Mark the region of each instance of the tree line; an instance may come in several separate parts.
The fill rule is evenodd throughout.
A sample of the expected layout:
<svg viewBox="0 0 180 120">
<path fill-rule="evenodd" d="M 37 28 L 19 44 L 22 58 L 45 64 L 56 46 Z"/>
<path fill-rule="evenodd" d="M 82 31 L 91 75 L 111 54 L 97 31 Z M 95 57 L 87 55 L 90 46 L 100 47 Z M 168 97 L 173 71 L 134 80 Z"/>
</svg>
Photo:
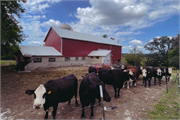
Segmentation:
<svg viewBox="0 0 180 120">
<path fill-rule="evenodd" d="M 129 54 L 125 56 L 126 63 L 135 66 L 139 66 L 143 64 L 144 65 L 147 66 L 157 67 L 161 66 L 165 66 L 170 67 L 168 66 L 173 66 L 178 69 L 179 67 L 179 46 L 180 34 L 179 34 L 175 37 L 171 37 L 165 36 L 153 38 L 153 40 L 152 40 L 143 47 L 151 53 L 147 54 L 142 54 L 144 53 L 140 50 L 138 50 L 136 46 L 132 49 L 131 49 Z M 143 63 L 142 62 L 143 60 Z"/>
</svg>

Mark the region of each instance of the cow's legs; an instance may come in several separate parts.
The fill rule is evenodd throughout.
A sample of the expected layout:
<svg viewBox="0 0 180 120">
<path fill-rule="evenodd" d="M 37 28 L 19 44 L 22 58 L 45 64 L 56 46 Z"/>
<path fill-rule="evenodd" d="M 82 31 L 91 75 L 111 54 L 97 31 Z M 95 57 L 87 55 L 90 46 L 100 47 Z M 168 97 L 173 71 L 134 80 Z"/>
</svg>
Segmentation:
<svg viewBox="0 0 180 120">
<path fill-rule="evenodd" d="M 78 105 L 77 96 L 77 92 L 75 95 L 76 105 Z"/>
<path fill-rule="evenodd" d="M 68 104 L 72 103 L 71 102 L 71 100 L 69 100 Z"/>
<path fill-rule="evenodd" d="M 161 78 L 159 78 L 159 85 L 161 85 Z"/>
<path fill-rule="evenodd" d="M 48 112 L 47 110 L 44 118 L 45 119 L 49 118 L 48 117 Z"/>
<path fill-rule="evenodd" d="M 85 118 L 84 113 L 85 106 L 82 104 L 82 110 L 81 119 L 84 119 Z"/>
<path fill-rule="evenodd" d="M 154 77 L 154 85 L 156 85 L 156 77 Z"/>
<path fill-rule="evenodd" d="M 129 81 L 127 81 L 127 89 L 129 89 Z"/>
<path fill-rule="evenodd" d="M 151 77 L 148 81 L 149 83 L 149 88 L 151 85 Z"/>
<path fill-rule="evenodd" d="M 99 106 L 101 106 L 101 96 L 99 99 Z"/>
<path fill-rule="evenodd" d="M 144 87 L 146 87 L 146 78 L 143 78 L 143 83 L 144 81 L 145 85 Z"/>
<path fill-rule="evenodd" d="M 91 105 L 91 114 L 89 118 L 90 119 L 94 119 L 94 115 L 93 111 L 95 100 Z"/>
<path fill-rule="evenodd" d="M 53 104 L 53 109 L 52 114 L 54 120 L 55 118 L 57 109 L 58 105 L 59 104 L 55 104 L 54 106 Z"/>
<path fill-rule="evenodd" d="M 113 88 L 114 86 L 115 98 L 117 98 L 116 96 L 117 90 L 116 92 L 116 87 L 114 85 Z"/>
<path fill-rule="evenodd" d="M 118 98 L 120 98 L 119 92 L 120 94 L 120 88 L 118 88 Z"/>
</svg>

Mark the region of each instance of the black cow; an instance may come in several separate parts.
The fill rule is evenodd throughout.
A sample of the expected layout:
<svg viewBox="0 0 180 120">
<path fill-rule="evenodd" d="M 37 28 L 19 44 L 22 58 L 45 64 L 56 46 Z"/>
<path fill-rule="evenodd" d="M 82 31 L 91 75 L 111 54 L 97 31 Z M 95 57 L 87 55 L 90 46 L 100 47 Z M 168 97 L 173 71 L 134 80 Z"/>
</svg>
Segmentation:
<svg viewBox="0 0 180 120">
<path fill-rule="evenodd" d="M 52 115 L 54 120 L 55 118 L 58 105 L 58 103 L 63 102 L 69 101 L 69 105 L 70 104 L 72 97 L 75 96 L 76 104 L 77 105 L 78 105 L 77 96 L 77 91 L 78 85 L 77 78 L 72 74 L 70 75 L 59 79 L 53 80 L 51 80 L 45 83 L 44 85 L 42 84 L 37 88 L 34 90 L 27 90 L 25 93 L 29 95 L 34 94 L 34 103 L 33 107 L 34 109 L 38 109 L 42 107 L 44 107 L 44 111 L 46 111 L 46 113 L 44 119 L 47 119 L 48 117 L 48 111 L 49 107 L 53 106 L 53 110 Z"/>
<path fill-rule="evenodd" d="M 106 102 L 110 102 L 111 100 L 111 98 L 107 92 L 105 88 L 105 87 L 104 83 L 101 82 L 98 76 L 99 75 L 97 75 L 93 72 L 94 73 L 90 73 L 86 74 L 86 75 L 82 81 L 80 85 L 79 92 L 80 99 L 82 106 L 82 111 L 81 118 L 83 119 L 85 117 L 84 112 L 85 107 L 90 105 L 91 103 L 91 112 L 90 119 L 92 119 L 94 115 L 93 111 L 95 100 L 95 98 L 99 99 L 99 102 L 101 98 L 100 95 L 99 85 L 102 85 L 103 93 L 103 98 Z"/>
<path fill-rule="evenodd" d="M 142 71 L 143 81 L 143 85 L 145 82 L 145 88 L 146 86 L 146 81 L 150 82 L 149 83 L 149 88 L 151 84 L 151 80 L 153 76 L 153 70 L 151 68 L 145 67 L 145 69 L 144 67 Z"/>
<path fill-rule="evenodd" d="M 134 78 L 133 75 L 130 75 L 129 72 L 124 72 L 120 69 L 116 69 L 112 70 L 108 69 L 100 68 L 98 72 L 99 76 L 101 80 L 102 81 L 106 84 L 111 85 L 113 85 L 115 93 L 115 98 L 119 98 L 120 96 L 119 94 L 120 90 L 123 86 L 124 82 L 128 81 L 130 82 L 134 80 L 135 80 L 135 76 Z M 118 88 L 118 93 L 116 96 L 117 91 L 116 88 Z"/>
<path fill-rule="evenodd" d="M 91 66 L 89 68 L 89 73 L 95 72 L 96 75 L 97 73 L 97 69 L 95 67 Z"/>
<path fill-rule="evenodd" d="M 161 85 L 162 74 L 162 70 L 159 68 L 152 68 L 153 72 L 154 81 L 154 85 L 156 85 L 156 79 L 157 77 L 159 81 L 159 85 Z"/>
</svg>

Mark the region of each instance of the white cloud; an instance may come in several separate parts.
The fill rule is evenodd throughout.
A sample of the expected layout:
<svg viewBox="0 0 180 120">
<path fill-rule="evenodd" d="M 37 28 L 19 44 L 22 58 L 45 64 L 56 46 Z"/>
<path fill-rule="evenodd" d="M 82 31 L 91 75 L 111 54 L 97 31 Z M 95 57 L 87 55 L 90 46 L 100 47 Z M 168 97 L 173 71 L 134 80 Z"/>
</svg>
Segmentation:
<svg viewBox="0 0 180 120">
<path fill-rule="evenodd" d="M 142 44 L 142 41 L 138 40 L 134 39 L 136 40 L 129 41 L 129 43 L 136 44 Z"/>
<path fill-rule="evenodd" d="M 149 42 L 150 43 L 154 41 L 152 38 Z"/>
<path fill-rule="evenodd" d="M 43 15 L 42 18 L 46 18 L 46 15 Z"/>
<path fill-rule="evenodd" d="M 48 28 L 52 26 L 59 27 L 61 24 L 61 22 L 57 20 L 51 19 L 50 20 L 42 23 L 41 26 L 45 27 L 49 27 Z"/>
<path fill-rule="evenodd" d="M 114 35 L 116 36 L 123 35 L 138 35 L 143 33 L 140 31 L 135 32 L 131 31 L 126 32 L 124 31 L 122 32 L 118 32 Z"/>
<path fill-rule="evenodd" d="M 31 41 L 27 43 L 30 44 L 35 44 L 42 45 L 43 43 L 44 42 L 36 41 Z"/>
<path fill-rule="evenodd" d="M 137 48 L 144 48 L 141 46 L 137 46 Z"/>
<path fill-rule="evenodd" d="M 47 7 L 48 9 L 52 4 L 60 2 L 62 0 L 27 0 L 27 2 L 25 4 L 21 3 L 21 4 L 26 10 L 26 12 L 31 13 L 46 12 L 44 11 Z"/>
<path fill-rule="evenodd" d="M 97 27 L 102 26 L 116 26 L 122 27 L 119 29 L 123 32 L 116 33 L 116 35 L 120 34 L 121 35 L 127 35 L 133 33 L 141 34 L 140 33 L 142 32 L 134 32 L 138 29 L 149 27 L 153 26 L 155 23 L 163 21 L 174 15 L 178 15 L 178 12 L 180 9 L 178 6 L 178 1 L 176 0 L 171 0 L 157 1 L 155 2 L 151 0 L 146 1 L 144 0 L 138 0 L 140 1 L 134 0 L 110 0 L 112 1 L 106 0 L 98 0 L 100 1 L 94 0 L 90 0 L 91 7 L 82 8 L 78 7 L 77 10 L 77 14 L 75 15 L 79 20 L 79 24 L 87 26 Z M 131 31 L 125 32 L 124 32 L 124 27 L 126 27 Z M 104 9 L 104 8 L 108 8 L 109 9 Z"/>
</svg>

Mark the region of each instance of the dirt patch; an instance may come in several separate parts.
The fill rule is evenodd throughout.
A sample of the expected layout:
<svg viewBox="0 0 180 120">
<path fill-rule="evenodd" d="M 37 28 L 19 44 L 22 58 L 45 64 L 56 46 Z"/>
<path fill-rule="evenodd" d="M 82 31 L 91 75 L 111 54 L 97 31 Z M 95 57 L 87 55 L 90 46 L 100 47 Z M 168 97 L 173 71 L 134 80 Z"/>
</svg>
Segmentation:
<svg viewBox="0 0 180 120">
<path fill-rule="evenodd" d="M 88 72 L 88 67 L 83 67 L 85 66 L 79 67 L 75 66 L 73 67 L 68 67 L 54 68 L 38 70 L 34 70 L 29 73 L 18 73 L 14 71 L 8 72 L 4 72 L 2 67 L 1 82 L 1 113 L 0 117 L 7 120 L 12 119 L 43 119 L 45 114 L 44 109 L 36 110 L 33 109 L 33 95 L 31 96 L 25 94 L 25 91 L 29 89 L 34 89 L 40 85 L 38 84 L 43 84 L 49 80 L 57 79 L 68 75 L 73 74 L 77 77 L 79 86 L 82 79 L 81 75 L 82 76 Z M 146 119 L 146 111 L 153 109 L 153 105 L 158 101 L 162 94 L 166 89 L 166 85 L 164 77 L 162 80 L 162 86 L 156 85 L 155 87 L 153 84 L 154 80 L 152 78 L 151 82 L 152 86 L 150 88 L 146 87 L 145 89 L 143 83 L 141 75 L 137 83 L 137 87 L 130 87 L 130 89 L 124 88 L 120 90 L 120 95 L 121 95 L 120 99 L 114 99 L 114 91 L 112 86 L 106 85 L 107 91 L 111 97 L 111 102 L 105 102 L 105 106 L 107 109 L 106 114 L 105 112 L 106 119 L 123 119 L 127 120 L 134 119 Z M 56 116 L 57 119 L 79 119 L 81 115 L 81 106 L 75 106 L 75 99 L 73 98 L 70 105 L 68 105 L 68 102 L 63 103 L 59 103 Z M 96 100 L 94 111 L 94 118 L 97 119 L 102 118 L 102 107 L 98 105 Z M 87 119 L 89 119 L 90 113 L 90 107 L 85 110 L 85 115 Z M 49 119 L 52 119 L 52 107 L 49 113 Z M 117 106 L 117 108 L 110 110 L 111 106 Z M 78 93 L 78 101 L 80 105 L 79 97 Z"/>
</svg>

